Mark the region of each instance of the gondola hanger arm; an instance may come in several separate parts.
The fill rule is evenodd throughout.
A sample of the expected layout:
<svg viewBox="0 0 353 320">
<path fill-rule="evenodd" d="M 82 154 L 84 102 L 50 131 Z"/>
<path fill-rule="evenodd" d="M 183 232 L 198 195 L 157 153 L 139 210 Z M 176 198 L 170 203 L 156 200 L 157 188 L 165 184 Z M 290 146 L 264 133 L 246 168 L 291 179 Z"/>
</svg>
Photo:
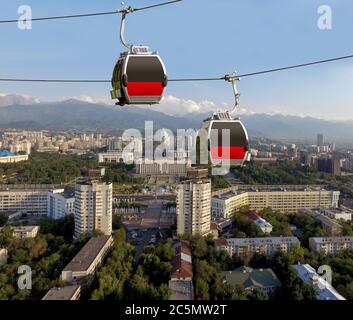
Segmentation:
<svg viewBox="0 0 353 320">
<path fill-rule="evenodd" d="M 233 109 L 228 113 L 232 114 L 236 112 L 239 105 L 240 94 L 237 87 L 237 82 L 240 81 L 240 77 L 238 76 L 237 75 L 235 71 L 234 73 L 227 75 L 224 76 L 223 79 L 228 82 L 232 84 L 233 94 L 234 92 L 234 98 L 235 100 Z"/>
</svg>

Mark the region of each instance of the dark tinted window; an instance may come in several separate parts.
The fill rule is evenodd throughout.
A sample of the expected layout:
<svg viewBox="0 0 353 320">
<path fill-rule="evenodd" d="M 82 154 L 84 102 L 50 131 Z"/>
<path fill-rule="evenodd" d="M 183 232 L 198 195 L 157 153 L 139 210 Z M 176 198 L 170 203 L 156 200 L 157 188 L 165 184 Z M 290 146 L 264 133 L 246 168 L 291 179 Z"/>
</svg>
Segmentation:
<svg viewBox="0 0 353 320">
<path fill-rule="evenodd" d="M 218 142 L 218 146 L 222 146 L 223 145 L 222 140 L 222 130 L 230 130 L 230 146 L 243 146 L 247 148 L 247 144 L 246 133 L 243 128 L 241 124 L 238 122 L 213 122 L 213 124 L 211 130 L 218 130 L 216 137 L 217 136 L 218 137 L 218 141 L 212 142 L 211 145 L 213 145 Z M 223 134 L 227 134 L 226 132 Z M 212 132 L 211 135 L 212 137 Z"/>
<path fill-rule="evenodd" d="M 158 58 L 156 57 L 141 56 L 139 57 L 130 57 L 128 63 L 127 69 L 128 81 L 131 82 L 164 82 L 164 73 L 163 68 Z"/>
</svg>

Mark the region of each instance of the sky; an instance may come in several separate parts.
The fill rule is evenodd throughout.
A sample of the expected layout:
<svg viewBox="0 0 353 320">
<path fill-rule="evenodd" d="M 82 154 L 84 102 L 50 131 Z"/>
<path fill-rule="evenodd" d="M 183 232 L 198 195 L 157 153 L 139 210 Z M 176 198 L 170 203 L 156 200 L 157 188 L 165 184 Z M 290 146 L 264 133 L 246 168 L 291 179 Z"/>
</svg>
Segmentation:
<svg viewBox="0 0 353 320">
<path fill-rule="evenodd" d="M 190 77 L 218 77 L 236 71 L 244 73 L 339 56 L 353 54 L 352 34 L 353 26 L 353 0 L 185 0 L 176 4 L 134 13 L 128 17 L 126 37 L 130 43 L 148 45 L 151 49 L 159 52 L 167 68 L 169 78 Z M 31 30 L 19 30 L 16 24 L 0 25 L 0 77 L 109 79 L 120 52 L 125 50 L 119 40 L 120 15 L 113 15 L 80 19 L 34 22 Z M 241 113 L 278 113 L 338 120 L 353 119 L 353 59 L 334 63 L 242 79 L 239 84 Z M 227 82 L 169 83 L 163 103 L 152 109 L 178 115 L 188 112 L 206 112 L 216 109 L 224 109 L 233 103 L 232 89 Z M 0 93 L 25 95 L 38 98 L 43 101 L 54 101 L 73 98 L 110 103 L 110 84 L 66 84 L 0 83 Z M 122 8 L 119 1 L 106 0 L 102 1 L 72 0 L 49 1 L 45 0 L 0 0 L 0 19 L 16 19 L 18 7 L 25 4 L 32 8 L 33 17 L 107 11 Z M 322 30 L 318 26 L 318 8 L 322 5 L 328 5 L 332 10 L 332 30 Z M 164 0 L 130 0 L 125 3 L 137 7 L 162 2 Z"/>
</svg>

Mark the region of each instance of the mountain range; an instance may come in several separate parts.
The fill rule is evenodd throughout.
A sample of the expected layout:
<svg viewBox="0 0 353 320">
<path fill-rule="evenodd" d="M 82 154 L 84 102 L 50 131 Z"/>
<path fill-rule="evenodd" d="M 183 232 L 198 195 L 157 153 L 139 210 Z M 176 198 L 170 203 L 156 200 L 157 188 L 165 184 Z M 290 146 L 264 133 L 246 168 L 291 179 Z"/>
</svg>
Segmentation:
<svg viewBox="0 0 353 320">
<path fill-rule="evenodd" d="M 125 107 L 111 106 L 103 104 L 94 104 L 72 99 L 60 102 L 47 103 L 31 98 L 24 98 L 20 96 L 12 95 L 10 96 L 0 96 L 0 127 L 4 128 L 60 130 L 88 130 L 105 132 L 120 131 L 131 128 L 143 129 L 146 120 L 154 121 L 154 129 L 166 128 L 171 130 L 192 128 L 197 129 L 201 127 L 202 121 L 210 115 L 209 113 L 191 113 L 184 117 L 171 116 L 161 112 L 153 111 L 153 107 L 147 108 L 142 108 L 129 106 Z M 241 119 L 249 131 L 250 136 L 264 137 L 273 139 L 288 140 L 302 140 L 314 142 L 318 133 L 323 133 L 326 140 L 337 143 L 353 144 L 353 121 L 330 121 L 309 117 L 286 116 L 278 114 L 274 115 L 262 114 L 241 115 Z"/>
</svg>

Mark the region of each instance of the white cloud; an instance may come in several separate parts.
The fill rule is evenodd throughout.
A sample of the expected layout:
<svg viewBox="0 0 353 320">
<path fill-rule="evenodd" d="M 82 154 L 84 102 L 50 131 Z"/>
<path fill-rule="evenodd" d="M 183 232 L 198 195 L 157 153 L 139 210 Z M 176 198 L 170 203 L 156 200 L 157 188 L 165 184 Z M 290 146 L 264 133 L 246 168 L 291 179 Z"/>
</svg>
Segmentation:
<svg viewBox="0 0 353 320">
<path fill-rule="evenodd" d="M 176 116 L 185 116 L 191 113 L 209 113 L 224 110 L 231 110 L 233 107 L 223 103 L 218 104 L 212 101 L 207 100 L 197 101 L 189 99 L 183 99 L 170 95 L 166 95 L 163 99 L 159 105 L 153 105 L 151 108 L 156 111 L 162 112 L 169 115 Z M 243 114 L 248 113 L 246 109 L 242 108 L 238 110 L 238 114 Z"/>
</svg>

